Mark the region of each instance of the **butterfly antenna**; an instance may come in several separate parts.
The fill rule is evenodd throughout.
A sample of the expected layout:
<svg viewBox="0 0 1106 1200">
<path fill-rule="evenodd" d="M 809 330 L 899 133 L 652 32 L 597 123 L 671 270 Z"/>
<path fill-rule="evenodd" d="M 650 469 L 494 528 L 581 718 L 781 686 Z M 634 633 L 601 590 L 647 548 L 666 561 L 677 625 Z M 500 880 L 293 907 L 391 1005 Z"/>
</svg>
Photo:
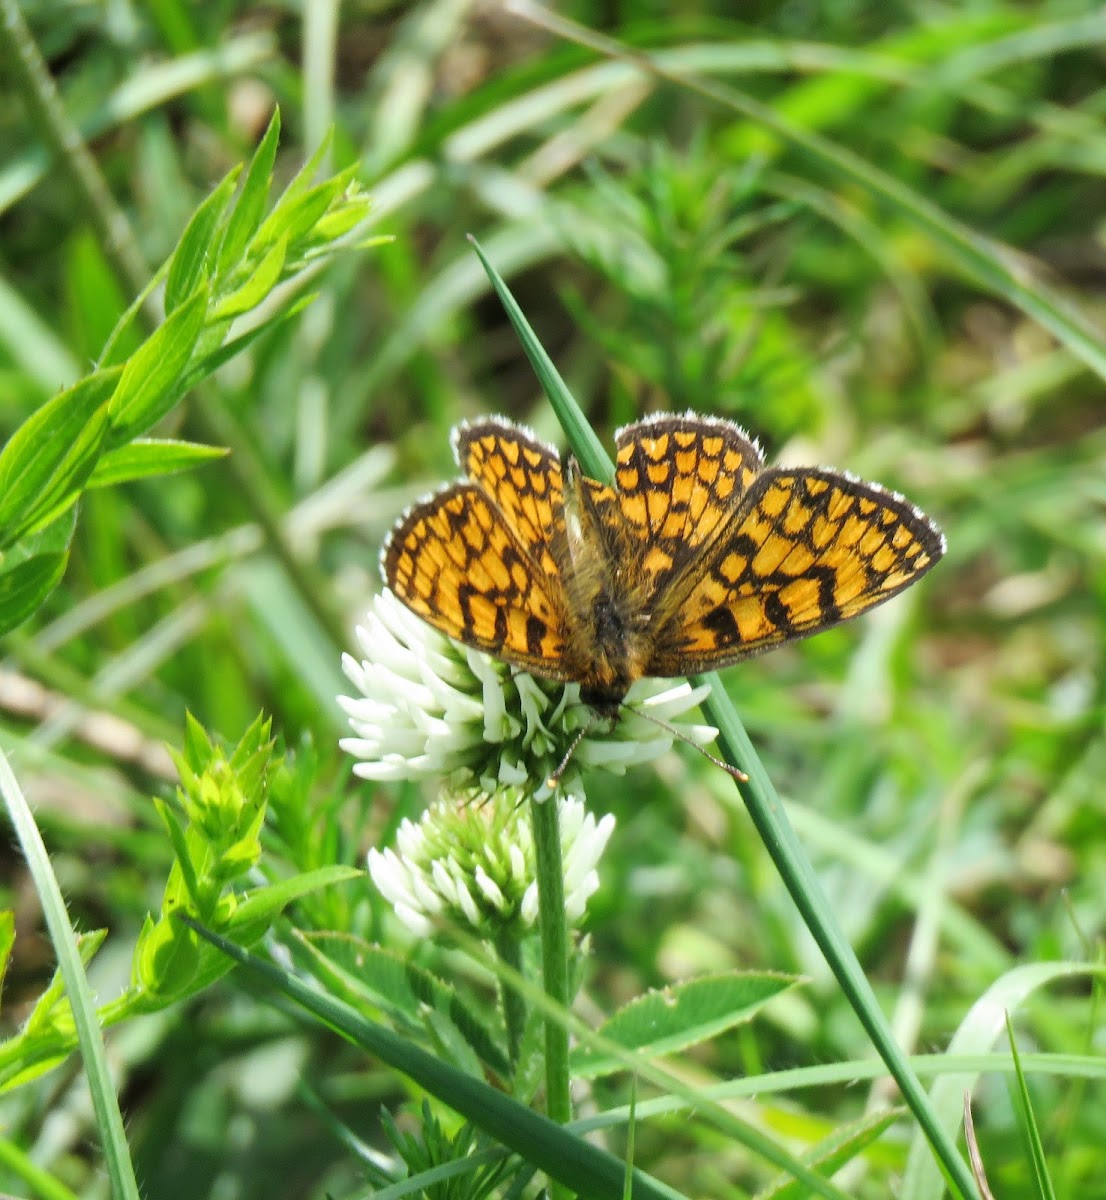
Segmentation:
<svg viewBox="0 0 1106 1200">
<path fill-rule="evenodd" d="M 723 770 L 738 782 L 743 783 L 748 782 L 749 776 L 736 767 L 715 756 L 668 723 L 645 711 L 640 708 L 633 708 L 622 701 L 620 707 L 636 716 L 640 716 L 665 730 L 675 739 L 687 744 L 716 766 Z"/>
<path fill-rule="evenodd" d="M 578 730 L 556 769 L 547 779 L 546 786 L 553 790 L 557 787 L 573 755 L 581 742 L 594 726 L 599 719 L 599 715 L 592 711 L 584 725 Z"/>
</svg>

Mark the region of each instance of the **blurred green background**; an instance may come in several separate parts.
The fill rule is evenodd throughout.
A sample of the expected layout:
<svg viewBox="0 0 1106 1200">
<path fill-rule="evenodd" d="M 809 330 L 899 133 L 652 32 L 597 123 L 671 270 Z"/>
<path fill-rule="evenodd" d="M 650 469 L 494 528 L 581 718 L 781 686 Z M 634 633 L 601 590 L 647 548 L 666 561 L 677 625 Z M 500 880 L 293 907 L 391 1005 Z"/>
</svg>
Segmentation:
<svg viewBox="0 0 1106 1200">
<path fill-rule="evenodd" d="M 949 4 L 841 2 L 732 5 L 563 4 L 561 13 L 660 56 L 666 70 L 733 87 L 787 124 L 773 131 L 721 102 L 596 56 L 493 4 L 69 2 L 20 6 L 151 270 L 171 250 L 194 207 L 229 167 L 249 155 L 278 103 L 284 120 L 277 176 L 289 178 L 333 123 L 333 167 L 356 161 L 387 245 L 351 254 L 313 281 L 319 297 L 301 318 L 226 366 L 213 387 L 236 462 L 86 497 L 66 580 L 36 621 L 8 639 L 0 672 L 0 728 L 48 842 L 77 925 L 111 930 L 92 977 L 103 998 L 121 987 L 141 918 L 157 902 L 171 856 L 148 799 L 173 777 L 162 743 L 179 744 L 185 712 L 232 740 L 263 707 L 289 747 L 315 744 L 318 855 L 355 863 L 433 791 L 360 784 L 339 754 L 340 650 L 271 553 L 241 471 L 282 521 L 320 596 L 350 631 L 376 587 L 378 546 L 402 506 L 453 473 L 448 431 L 459 418 L 500 411 L 560 441 L 553 419 L 465 236 L 477 235 L 602 436 L 644 412 L 684 408 L 737 418 L 783 462 L 831 464 L 902 490 L 946 529 L 949 557 L 916 589 L 862 621 L 730 670 L 724 678 L 905 1046 L 941 1050 L 974 1001 L 1016 964 L 1099 954 L 1106 912 L 1106 416 L 1097 321 L 1106 271 L 1106 19 L 1097 5 L 1067 0 Z M 684 752 L 616 781 L 597 777 L 588 801 L 619 819 L 592 910 L 589 1003 L 606 1012 L 650 985 L 737 965 L 803 972 L 811 982 L 752 1026 L 696 1057 L 703 1080 L 866 1056 L 870 1050 L 748 824 L 729 802 L 729 778 Z M 226 984 L 186 1008 L 130 1025 L 110 1036 L 140 1180 L 152 1198 L 352 1195 L 362 1173 L 336 1122 L 381 1151 L 379 1107 L 403 1102 L 401 1082 L 292 1016 Z M 37 405 L 89 368 L 132 292 L 0 73 L 0 428 L 6 436 Z M 0 1099 L 0 1126 L 80 1195 L 104 1196 L 77 1064 Z M 1103 1084 L 1070 1074 L 1031 1080 L 1058 1197 L 1106 1197 Z M 693 1195 L 745 1196 L 767 1180 L 762 1168 L 687 1122 L 640 1126 L 635 1161 Z M 19 856 L 0 842 L 0 906 L 16 909 L 17 941 L 0 1020 L 9 1034 L 49 979 L 53 956 Z M 1087 1056 L 1104 1048 L 1096 997 L 1077 984 L 1029 996 L 1015 1018 L 1025 1048 Z M 996 1197 L 1036 1196 L 1004 1081 L 988 1075 L 976 1092 L 976 1132 Z M 749 1106 L 748 1115 L 803 1143 L 864 1111 L 868 1088 L 809 1088 Z M 313 900 L 311 923 L 383 937 L 388 915 L 366 880 Z M 857 1195 L 887 1196 L 903 1160 L 906 1133 L 882 1140 Z M 1030 299 L 981 272 L 980 260 L 1006 269 Z M 171 429 L 205 441 L 184 404 Z M 595 1104 L 626 1099 L 604 1084 Z"/>
</svg>

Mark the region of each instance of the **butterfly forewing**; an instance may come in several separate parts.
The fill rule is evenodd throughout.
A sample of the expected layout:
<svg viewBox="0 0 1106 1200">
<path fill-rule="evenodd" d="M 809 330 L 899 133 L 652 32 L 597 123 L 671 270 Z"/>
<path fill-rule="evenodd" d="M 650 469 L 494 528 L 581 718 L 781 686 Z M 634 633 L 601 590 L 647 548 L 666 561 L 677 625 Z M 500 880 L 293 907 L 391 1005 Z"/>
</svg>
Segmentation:
<svg viewBox="0 0 1106 1200">
<path fill-rule="evenodd" d="M 929 570 L 944 552 L 944 539 L 935 526 L 917 509 L 897 494 L 837 472 L 817 469 L 773 470 L 762 472 L 711 547 L 696 576 L 657 635 L 648 673 L 662 676 L 706 670 L 730 664 L 769 647 L 823 630 L 889 599 Z"/>
<path fill-rule="evenodd" d="M 480 486 L 461 482 L 439 493 L 406 512 L 386 544 L 382 562 L 384 576 L 390 588 L 410 609 L 444 634 L 548 678 L 566 678 L 564 661 L 567 625 L 558 576 L 543 574 L 505 517 Z"/>
<path fill-rule="evenodd" d="M 539 441 L 531 432 L 501 419 L 489 419 L 458 426 L 454 433 L 454 447 L 459 466 L 466 476 L 481 486 L 494 501 L 539 568 L 548 574 L 557 572 L 551 552 L 552 541 L 563 531 L 563 481 L 560 461 L 555 450 Z"/>
<path fill-rule="evenodd" d="M 685 572 L 740 503 L 742 496 L 762 469 L 762 456 L 758 444 L 734 423 L 687 414 L 663 416 L 635 423 L 618 431 L 616 477 L 621 515 L 640 543 L 640 560 L 646 582 L 645 599 L 649 602 L 662 596 L 666 588 Z"/>
</svg>

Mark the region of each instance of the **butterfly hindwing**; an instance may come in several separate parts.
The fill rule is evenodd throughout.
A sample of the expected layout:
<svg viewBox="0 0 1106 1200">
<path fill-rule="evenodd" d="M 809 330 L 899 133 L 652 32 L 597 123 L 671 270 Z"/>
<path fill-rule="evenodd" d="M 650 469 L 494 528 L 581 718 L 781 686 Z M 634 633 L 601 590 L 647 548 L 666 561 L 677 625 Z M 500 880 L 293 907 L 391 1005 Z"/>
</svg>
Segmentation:
<svg viewBox="0 0 1106 1200">
<path fill-rule="evenodd" d="M 931 568 L 944 552 L 944 538 L 928 518 L 901 496 L 839 472 L 820 469 L 771 469 L 759 475 L 730 521 L 715 539 L 694 580 L 656 638 L 647 673 L 662 676 L 716 669 L 781 643 L 819 632 L 891 598 Z"/>
<path fill-rule="evenodd" d="M 384 548 L 381 567 L 388 586 L 409 609 L 448 636 L 549 678 L 564 678 L 566 619 L 558 575 L 546 576 L 486 492 L 475 484 L 459 482 L 410 509 L 395 528 Z"/>
</svg>

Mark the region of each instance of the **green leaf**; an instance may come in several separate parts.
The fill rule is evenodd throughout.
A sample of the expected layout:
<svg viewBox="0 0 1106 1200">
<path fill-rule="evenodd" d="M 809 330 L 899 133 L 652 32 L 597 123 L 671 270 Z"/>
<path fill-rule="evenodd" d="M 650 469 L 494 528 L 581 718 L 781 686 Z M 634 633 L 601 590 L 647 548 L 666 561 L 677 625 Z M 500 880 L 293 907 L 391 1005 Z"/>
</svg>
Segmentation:
<svg viewBox="0 0 1106 1200">
<path fill-rule="evenodd" d="M 171 439 L 138 439 L 102 455 L 85 486 L 89 489 L 107 487 L 156 475 L 166 475 L 189 469 L 224 456 L 229 452 L 225 448 Z"/>
<path fill-rule="evenodd" d="M 320 242 L 331 242 L 345 235 L 365 220 L 371 210 L 371 199 L 367 197 L 355 197 L 325 214 L 316 224 L 313 233 Z M 375 235 L 364 240 L 357 248 L 364 248 L 384 244 L 391 240 L 388 236 Z"/>
<path fill-rule="evenodd" d="M 64 552 L 37 555 L 22 562 L 0 575 L 0 635 L 5 634 L 19 625 L 34 613 L 60 581 L 65 571 L 68 555 Z"/>
<path fill-rule="evenodd" d="M 317 147 L 288 184 L 278 200 L 275 209 L 288 205 L 305 194 L 311 186 L 312 182 L 319 170 L 321 165 L 330 153 L 334 137 L 334 129 L 332 125 L 327 130 Z"/>
<path fill-rule="evenodd" d="M 820 1174 L 829 1178 L 873 1143 L 896 1121 L 903 1115 L 904 1109 L 896 1108 L 868 1115 L 835 1130 L 830 1136 L 802 1155 L 803 1162 L 818 1169 Z M 756 1200 L 806 1200 L 810 1193 L 804 1184 L 785 1175 L 757 1193 Z"/>
<path fill-rule="evenodd" d="M 108 407 L 105 403 L 94 415 L 90 421 L 81 431 L 70 452 L 39 500 L 14 531 L 20 546 L 52 526 L 57 526 L 64 515 L 73 510 L 99 457 L 101 447 L 108 428 Z M 73 532 L 71 528 L 62 541 L 55 540 L 48 549 L 67 549 Z"/>
<path fill-rule="evenodd" d="M 218 275 L 222 277 L 235 267 L 241 258 L 249 241 L 259 226 L 272 182 L 272 174 L 281 127 L 280 110 L 276 108 L 267 129 L 252 158 L 241 193 L 230 218 L 218 259 Z"/>
<path fill-rule="evenodd" d="M 194 212 L 172 256 L 168 271 L 165 295 L 165 312 L 171 314 L 188 299 L 201 280 L 210 277 L 210 270 L 205 270 L 216 244 L 218 227 L 228 207 L 241 170 L 240 165 L 232 169 Z"/>
<path fill-rule="evenodd" d="M 249 276 L 247 282 L 220 302 L 214 311 L 214 319 L 219 320 L 232 318 L 248 311 L 261 302 L 279 280 L 285 263 L 288 241 L 287 236 L 283 236 L 265 255 Z"/>
<path fill-rule="evenodd" d="M 339 864 L 331 864 L 260 888 L 250 893 L 239 903 L 233 916 L 224 928 L 236 938 L 243 938 L 264 932 L 279 913 L 290 903 L 324 887 L 364 877 L 364 872 L 356 868 Z"/>
<path fill-rule="evenodd" d="M 126 364 L 111 403 L 112 426 L 110 441 L 113 447 L 129 441 L 155 423 L 173 407 L 178 395 L 177 384 L 190 359 L 204 324 L 208 301 L 208 288 L 204 285 L 186 302 L 168 317 Z"/>
<path fill-rule="evenodd" d="M 69 549 L 76 526 L 76 516 L 75 505 L 70 501 L 61 513 L 54 514 L 52 520 L 44 517 L 36 522 L 36 526 L 20 537 L 19 542 L 0 557 L 0 571 L 13 569 L 16 564 L 40 555 L 50 553 L 65 553 Z"/>
<path fill-rule="evenodd" d="M 671 1054 L 707 1040 L 750 1019 L 771 999 L 792 987 L 796 981 L 794 977 L 764 972 L 731 972 L 697 979 L 650 992 L 631 1001 L 603 1024 L 597 1032 L 624 1048 L 651 1056 Z M 573 1074 L 594 1077 L 625 1069 L 625 1063 L 579 1045 L 571 1057 Z"/>
<path fill-rule="evenodd" d="M 0 455 L 0 548 L 11 545 L 50 504 L 56 503 L 67 490 L 77 491 L 93 469 L 106 426 L 106 403 L 119 378 L 118 370 L 94 373 L 44 404 L 17 429 Z"/>
<path fill-rule="evenodd" d="M 289 243 L 294 243 L 313 229 L 335 201 L 355 178 L 357 165 L 349 167 L 293 199 L 283 198 L 266 220 L 258 232 L 251 247 L 251 251 L 259 251 L 275 243 L 281 238 L 287 236 Z"/>
<path fill-rule="evenodd" d="M 41 994 L 23 1028 L 24 1033 L 33 1037 L 55 1032 L 72 1033 L 74 1029 L 72 1011 L 67 999 L 63 974 L 59 967 L 54 973 L 49 985 Z M 107 935 L 107 929 L 98 929 L 75 935 L 81 965 L 86 967 L 102 945 Z"/>
<path fill-rule="evenodd" d="M 195 935 L 167 914 L 155 922 L 150 916 L 144 924 L 134 951 L 131 976 L 144 994 L 162 1004 L 167 1004 L 188 994 L 192 990 L 201 966 L 218 967 L 211 959 L 210 949 L 198 940 Z"/>
</svg>

